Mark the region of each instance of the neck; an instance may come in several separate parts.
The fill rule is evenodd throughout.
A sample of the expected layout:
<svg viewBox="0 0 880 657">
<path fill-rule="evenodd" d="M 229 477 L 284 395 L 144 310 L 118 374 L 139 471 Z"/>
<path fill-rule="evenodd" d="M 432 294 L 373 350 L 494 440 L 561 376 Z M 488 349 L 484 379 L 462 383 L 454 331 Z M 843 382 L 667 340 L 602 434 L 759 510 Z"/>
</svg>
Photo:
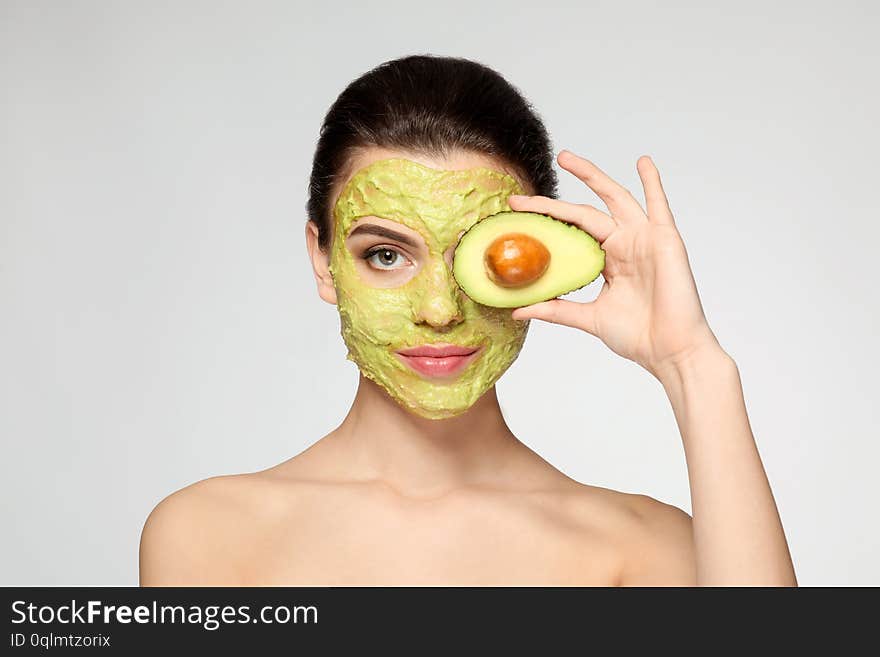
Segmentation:
<svg viewBox="0 0 880 657">
<path fill-rule="evenodd" d="M 363 479 L 378 479 L 405 494 L 416 496 L 438 495 L 453 489 L 469 485 L 491 485 L 511 471 L 504 468 L 523 456 L 524 447 L 511 432 L 502 416 L 494 385 L 466 412 L 453 418 L 432 420 L 420 417 L 401 407 L 380 385 L 360 375 L 358 390 L 349 413 L 333 433 L 340 449 L 344 450 L 353 469 L 352 476 Z"/>
</svg>

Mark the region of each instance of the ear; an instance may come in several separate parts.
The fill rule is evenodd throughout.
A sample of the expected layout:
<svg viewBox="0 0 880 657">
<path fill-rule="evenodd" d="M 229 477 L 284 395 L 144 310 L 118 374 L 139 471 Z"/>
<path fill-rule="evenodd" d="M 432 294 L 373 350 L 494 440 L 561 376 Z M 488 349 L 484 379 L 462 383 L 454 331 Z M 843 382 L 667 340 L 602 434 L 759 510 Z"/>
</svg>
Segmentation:
<svg viewBox="0 0 880 657">
<path fill-rule="evenodd" d="M 329 254 L 320 249 L 318 241 L 318 227 L 314 221 L 310 220 L 306 222 L 306 244 L 311 261 L 319 295 L 323 300 L 333 305 L 337 305 L 337 296 L 332 276 L 329 270 Z"/>
</svg>

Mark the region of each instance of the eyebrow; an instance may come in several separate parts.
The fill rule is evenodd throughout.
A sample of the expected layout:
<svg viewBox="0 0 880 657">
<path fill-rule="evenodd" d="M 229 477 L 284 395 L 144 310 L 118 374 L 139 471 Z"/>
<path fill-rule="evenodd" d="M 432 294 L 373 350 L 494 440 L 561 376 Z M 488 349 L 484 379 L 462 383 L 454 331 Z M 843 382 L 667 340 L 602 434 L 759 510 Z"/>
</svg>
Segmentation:
<svg viewBox="0 0 880 657">
<path fill-rule="evenodd" d="M 360 224 L 351 231 L 348 236 L 350 238 L 359 234 L 368 234 L 375 235 L 400 242 L 401 243 L 415 248 L 419 245 L 413 239 L 408 236 L 385 227 L 373 224 L 365 223 Z"/>
</svg>

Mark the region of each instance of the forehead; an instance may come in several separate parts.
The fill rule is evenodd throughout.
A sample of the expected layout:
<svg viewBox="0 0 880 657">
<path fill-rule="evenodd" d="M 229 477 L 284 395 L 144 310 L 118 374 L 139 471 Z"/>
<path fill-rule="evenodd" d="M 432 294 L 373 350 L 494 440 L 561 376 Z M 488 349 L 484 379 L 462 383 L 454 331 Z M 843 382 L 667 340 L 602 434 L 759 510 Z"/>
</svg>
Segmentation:
<svg viewBox="0 0 880 657">
<path fill-rule="evenodd" d="M 361 217 L 376 216 L 400 223 L 422 234 L 427 241 L 444 245 L 457 238 L 459 233 L 485 217 L 509 208 L 506 201 L 508 195 L 524 192 L 517 180 L 492 159 L 478 155 L 460 155 L 453 161 L 403 157 L 387 157 L 358 162 L 353 166 L 361 165 L 344 185 L 334 207 L 334 219 L 345 236 L 354 222 Z"/>
</svg>

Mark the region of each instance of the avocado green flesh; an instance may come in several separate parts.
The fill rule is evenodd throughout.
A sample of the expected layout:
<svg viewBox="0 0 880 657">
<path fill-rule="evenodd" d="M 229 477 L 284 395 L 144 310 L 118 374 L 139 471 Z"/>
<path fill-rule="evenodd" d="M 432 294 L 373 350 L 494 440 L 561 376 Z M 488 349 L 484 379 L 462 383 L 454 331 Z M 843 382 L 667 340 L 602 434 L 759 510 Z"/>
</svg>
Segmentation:
<svg viewBox="0 0 880 657">
<path fill-rule="evenodd" d="M 597 278 L 605 265 L 605 253 L 597 241 L 578 227 L 541 214 L 524 212 L 500 212 L 476 223 L 462 236 L 456 249 L 453 262 L 453 274 L 460 287 L 475 302 L 492 307 L 507 308 L 519 307 L 558 297 L 585 286 Z M 550 263 L 544 274 L 532 282 L 513 288 L 499 286 L 488 276 L 484 259 L 486 250 L 497 237 L 512 232 L 526 233 L 541 242 L 551 252 Z"/>
</svg>

